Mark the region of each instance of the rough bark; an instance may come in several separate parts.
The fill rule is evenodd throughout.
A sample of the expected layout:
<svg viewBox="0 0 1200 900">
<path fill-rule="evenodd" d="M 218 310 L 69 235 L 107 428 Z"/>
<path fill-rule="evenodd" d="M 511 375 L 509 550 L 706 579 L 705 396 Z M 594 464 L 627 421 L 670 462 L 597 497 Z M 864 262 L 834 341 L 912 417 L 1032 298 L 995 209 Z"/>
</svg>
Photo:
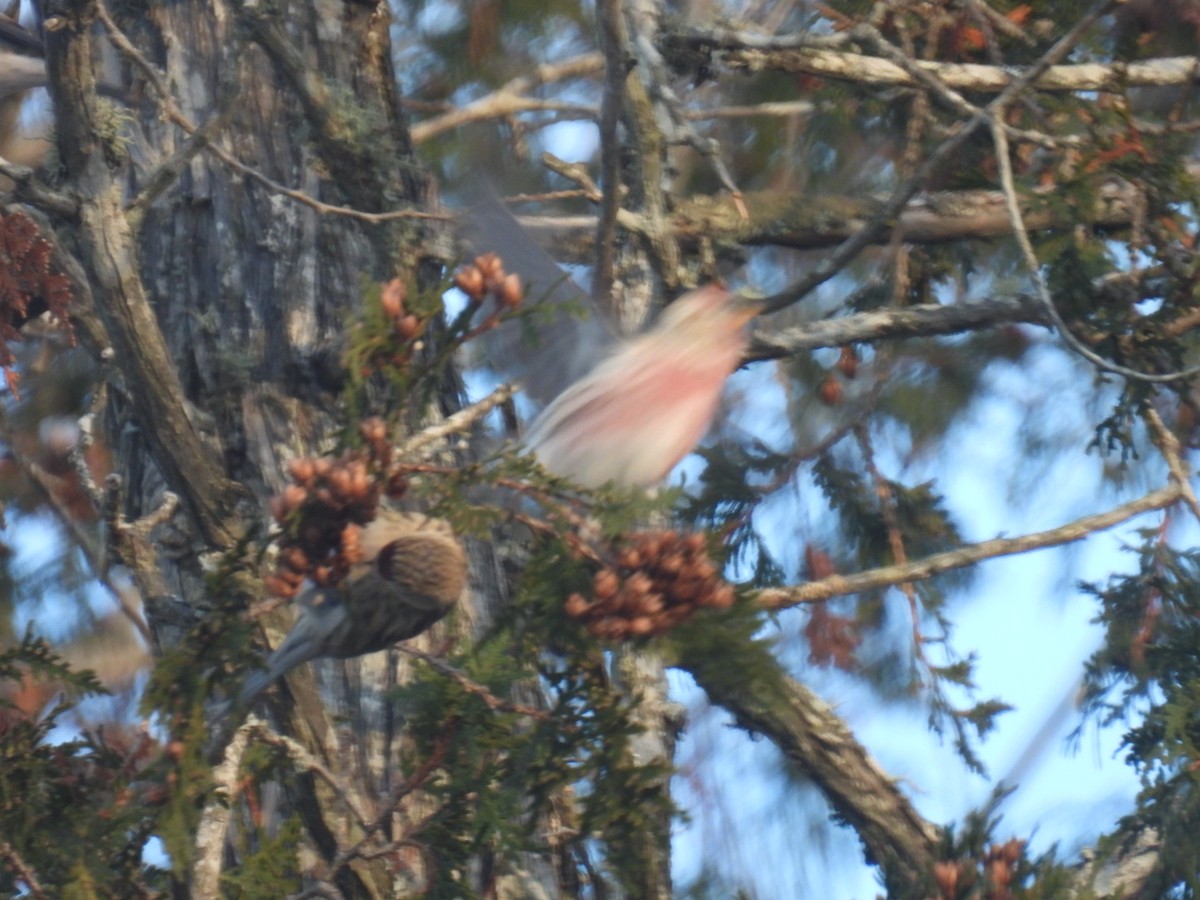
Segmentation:
<svg viewBox="0 0 1200 900">
<path fill-rule="evenodd" d="M 929 74 L 948 87 L 979 92 L 1000 92 L 1010 85 L 1015 77 L 1012 67 L 919 60 L 906 67 L 888 59 L 827 46 L 831 44 L 845 45 L 853 41 L 872 42 L 863 28 L 832 38 L 815 38 L 807 34 L 766 36 L 731 29 L 713 28 L 672 34 L 667 42 L 674 50 L 715 55 L 713 62 L 730 70 L 795 72 L 868 84 L 917 87 L 921 82 L 913 70 Z M 1129 87 L 1194 84 L 1199 74 L 1196 58 L 1187 56 L 1134 62 L 1092 63 L 1051 66 L 1033 82 L 1032 89 L 1040 91 L 1120 91 Z"/>
<path fill-rule="evenodd" d="M 103 326 L 91 329 L 100 348 L 112 347 L 113 397 L 105 420 L 122 469 L 127 515 L 145 517 L 161 507 L 167 489 L 184 498 L 182 512 L 132 559 L 158 641 L 169 649 L 186 621 L 208 605 L 201 562 L 206 552 L 225 549 L 262 515 L 266 499 L 281 488 L 286 459 L 328 449 L 340 424 L 338 355 L 365 276 L 377 279 L 436 265 L 437 236 L 405 222 L 323 214 L 272 189 L 266 181 L 289 186 L 330 206 L 349 205 L 369 214 L 430 203 L 400 110 L 390 52 L 387 4 L 176 3 L 121 21 L 161 72 L 180 109 L 203 130 L 195 137 L 161 114 L 154 86 L 134 68 L 128 88 L 135 138 L 127 149 L 113 138 L 112 113 L 96 95 L 91 35 L 96 0 L 73 0 L 48 35 L 48 62 L 65 176 L 64 197 L 43 205 L 62 217 L 92 285 Z M 607 207 L 599 243 L 608 250 L 619 227 L 635 236 L 621 259 L 602 263 L 604 289 L 623 282 L 626 322 L 640 318 L 660 286 L 677 284 L 680 249 L 701 233 L 718 242 L 812 248 L 847 242 L 887 206 L 762 194 L 740 196 L 748 215 L 725 202 L 667 204 L 666 148 L 688 138 L 664 97 L 668 88 L 650 35 L 658 28 L 648 4 L 628 4 L 644 43 L 634 48 L 621 26 L 621 3 L 606 8 L 615 25 L 609 56 L 610 109 L 623 108 L 632 161 L 619 170 L 617 146 L 606 146 L 612 179 L 630 186 L 625 209 Z M 314 760 L 350 788 L 347 796 L 314 778 L 294 801 L 327 861 L 361 831 L 344 807 L 375 813 L 390 790 L 399 720 L 380 694 L 406 672 L 395 656 L 382 654 L 350 663 L 326 663 L 291 676 L 276 712 Z M 837 813 L 857 829 L 893 884 L 919 882 L 930 873 L 935 835 L 834 714 L 801 685 L 790 681 L 782 697 L 708 678 L 703 661 L 684 660 L 698 682 L 746 728 L 766 735 L 821 786 Z M 869 312 L 759 340 L 751 356 L 769 358 L 820 346 L 958 331 L 1008 322 L 1042 322 L 1038 305 L 1005 298 L 970 305 Z M 872 231 L 869 242 L 936 242 L 1008 235 L 1012 227 L 1000 193 L 926 196 Z M 675 724 L 659 659 L 631 650 L 621 660 L 622 681 L 650 700 L 638 711 L 646 730 L 633 748 L 640 761 L 671 760 Z M 1137 220 L 1139 198 L 1128 184 L 1115 181 L 1088 212 L 1024 209 L 1027 227 L 1126 226 Z M 475 546 L 476 605 L 463 610 L 462 629 L 477 630 L 504 596 L 494 558 Z M 669 822 L 664 818 L 647 853 L 644 897 L 670 895 Z M 333 875 L 345 895 L 384 895 L 393 888 L 382 868 L 358 860 Z M 200 893 L 216 890 L 221 860 L 217 851 L 196 874 Z M 804 51 L 805 71 L 837 77 L 827 51 Z M 759 595 L 763 605 L 777 607 L 812 599 L 801 591 Z M 203 151 L 207 141 L 262 175 L 254 178 Z M 978 560 L 947 555 L 925 563 L 930 572 Z M 810 593 L 863 589 L 845 580 L 813 586 Z M 553 873 L 533 864 L 539 886 L 556 895 Z M 459 400 L 452 375 L 440 400 L 443 413 Z M 1051 67 L 1031 85 L 1043 89 L 1060 73 Z M 1004 72 L 991 90 L 1009 90 L 1014 78 Z M 953 85 L 956 72 L 939 68 L 931 74 Z M 904 69 L 889 83 L 909 85 Z"/>
<path fill-rule="evenodd" d="M 839 195 L 814 195 L 801 192 L 746 192 L 739 198 L 747 214 L 744 218 L 734 200 L 727 196 L 695 196 L 678 202 L 661 228 L 686 248 L 703 238 L 728 252 L 742 246 L 774 246 L 809 251 L 835 246 L 855 235 L 882 210 L 885 199 Z M 934 245 L 967 240 L 990 240 L 1011 237 L 1013 227 L 1000 191 L 966 190 L 926 193 L 908 202 L 895 219 L 873 234 L 870 243 L 883 247 L 900 239 L 909 243 Z M 1083 224 L 1106 230 L 1128 229 L 1136 224 L 1143 204 L 1135 187 L 1126 181 L 1110 180 L 1098 186 L 1089 209 L 1081 209 L 1052 195 L 1027 201 L 1022 210 L 1026 227 L 1034 232 L 1067 229 Z M 596 223 L 595 217 L 525 217 L 519 222 L 533 233 L 552 234 L 557 252 L 579 262 L 587 259 L 593 248 Z M 651 226 L 641 216 L 622 210 L 620 226 L 641 234 Z"/>
<path fill-rule="evenodd" d="M 720 661 L 698 658 L 681 660 L 681 667 L 690 672 L 712 701 L 728 710 L 741 727 L 769 738 L 798 769 L 811 777 L 825 796 L 834 812 L 856 830 L 866 848 L 868 858 L 880 865 L 890 888 L 911 890 L 931 879 L 938 841 L 936 830 L 921 816 L 839 717 L 818 697 L 801 684 L 789 678 L 781 691 L 764 690 L 762 684 L 731 688 L 729 679 L 713 669 Z"/>
<path fill-rule="evenodd" d="M 69 23 L 50 32 L 47 49 L 51 75 L 50 87 L 58 117 L 58 148 L 80 202 L 77 233 L 83 259 L 100 302 L 96 304 L 111 340 L 115 363 L 122 375 L 137 421 L 168 484 L 185 499 L 199 534 L 210 547 L 227 547 L 241 530 L 234 507 L 238 490 L 227 480 L 186 414 L 183 391 L 139 276 L 134 236 L 120 208 L 120 190 L 106 156 L 113 148 L 102 143 L 104 108 L 95 90 L 89 32 L 95 9 L 86 2 L 73 5 L 64 16 Z"/>
<path fill-rule="evenodd" d="M 48 34 L 48 65 L 67 189 L 78 201 L 78 215 L 64 224 L 89 279 L 111 348 L 115 383 L 104 421 L 123 477 L 125 513 L 133 518 L 158 508 L 167 489 L 184 498 L 183 507 L 133 565 L 158 645 L 169 650 L 210 604 L 201 563 L 207 551 L 225 551 L 247 527 L 264 519 L 267 498 L 282 487 L 286 459 L 329 450 L 341 426 L 339 357 L 366 278 L 381 279 L 401 270 L 427 277 L 437 239 L 405 220 L 373 225 L 349 216 L 325 215 L 281 195 L 202 149 L 208 141 L 264 177 L 326 202 L 371 212 L 429 202 L 425 181 L 413 158 L 398 100 L 386 3 L 296 4 L 179 3 L 116 19 L 171 93 L 180 113 L 203 130 L 195 139 L 163 113 L 156 86 L 137 65 L 126 68 L 133 141 L 106 140 L 118 114 L 94 92 L 93 0 L 79 0 L 58 13 Z M 380 697 L 387 685 L 403 675 L 391 653 L 321 666 L 316 681 L 308 667 L 289 680 L 280 720 L 344 784 L 355 807 L 373 812 L 389 788 L 400 719 Z M 308 787 L 291 799 L 329 863 L 354 829 L 342 796 L 310 778 Z M 333 881 L 346 896 L 387 896 L 393 886 L 383 864 L 356 861 L 336 872 Z M 498 594 L 493 565 L 475 548 L 480 594 Z M 440 405 L 451 411 L 459 400 L 452 380 Z M 276 640 L 291 618 L 284 612 L 269 629 Z M 212 866 L 195 873 L 209 887 L 216 883 Z M 154 202 L 124 206 L 144 192 Z M 348 725 L 334 727 L 334 713 L 347 716 Z"/>
</svg>

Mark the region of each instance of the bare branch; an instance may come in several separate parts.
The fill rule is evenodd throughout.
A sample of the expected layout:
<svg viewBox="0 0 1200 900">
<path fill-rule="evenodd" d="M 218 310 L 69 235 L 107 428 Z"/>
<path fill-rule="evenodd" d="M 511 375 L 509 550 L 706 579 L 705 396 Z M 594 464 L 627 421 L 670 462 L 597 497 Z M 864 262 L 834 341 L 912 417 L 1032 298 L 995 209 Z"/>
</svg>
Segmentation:
<svg viewBox="0 0 1200 900">
<path fill-rule="evenodd" d="M 780 358 L 815 349 L 895 339 L 944 335 L 1015 323 L 1047 324 L 1046 316 L 1038 302 L 1026 296 L 1014 296 L 948 305 L 928 304 L 858 313 L 817 321 L 778 331 L 759 330 L 755 332 L 745 358 L 746 362 Z"/>
<path fill-rule="evenodd" d="M 857 236 L 886 209 L 887 198 L 816 195 L 776 191 L 743 193 L 741 207 L 729 196 L 697 195 L 677 203 L 667 222 L 676 239 L 686 244 L 702 238 L 726 245 L 789 247 L 804 250 L 832 247 Z M 866 244 L 885 245 L 898 240 L 913 244 L 930 244 L 1007 237 L 1013 232 L 1004 191 L 967 190 L 927 193 L 911 198 L 895 216 L 879 225 Z M 1116 229 L 1132 226 L 1143 203 L 1137 187 L 1127 181 L 1110 179 L 1097 183 L 1091 206 L 1084 208 L 1038 202 L 1022 202 L 1021 209 L 1026 226 L 1032 230 L 1071 228 L 1084 224 L 1095 228 Z M 517 221 L 534 234 L 552 233 L 558 245 L 572 249 L 562 255 L 583 262 L 595 236 L 596 217 L 579 215 L 566 217 L 520 216 Z M 646 230 L 642 218 L 622 209 L 617 220 L 622 227 L 640 234 Z"/>
<path fill-rule="evenodd" d="M 1191 485 L 1190 474 L 1182 458 L 1182 449 L 1178 438 L 1167 428 L 1159 414 L 1152 406 L 1146 405 L 1143 412 L 1143 417 L 1150 428 L 1155 443 L 1159 448 L 1167 463 L 1171 478 L 1179 488 L 1184 502 L 1200 522 L 1200 503 Z"/>
<path fill-rule="evenodd" d="M 214 793 L 202 812 L 197 828 L 195 845 L 196 857 L 192 873 L 192 893 L 198 897 L 220 897 L 219 884 L 226 837 L 233 808 L 233 802 L 239 792 L 239 771 L 242 759 L 248 747 L 251 734 L 257 726 L 257 720 L 252 717 L 236 731 L 226 749 L 222 761 L 212 769 Z"/>
<path fill-rule="evenodd" d="M 111 578 L 102 548 L 96 538 L 85 530 L 75 513 L 67 507 L 61 498 L 54 477 L 20 451 L 8 424 L 7 417 L 0 404 L 0 437 L 6 445 L 15 463 L 32 485 L 40 492 L 59 522 L 83 555 L 94 576 L 113 596 L 122 612 L 149 646 L 153 646 L 153 638 L 142 614 L 142 596 L 132 585 L 124 585 Z"/>
<path fill-rule="evenodd" d="M 942 142 L 927 158 L 915 175 L 897 189 L 876 216 L 860 230 L 845 241 L 807 276 L 767 300 L 766 311 L 775 311 L 795 302 L 832 277 L 876 239 L 889 222 L 898 217 L 911 199 L 921 188 L 958 150 L 978 128 L 990 122 L 993 109 L 1003 109 L 1067 54 L 1095 22 L 1115 5 L 1114 0 L 1100 0 L 1035 63 L 1012 80 L 989 106 L 965 123 Z"/>
<path fill-rule="evenodd" d="M 412 774 L 392 789 L 374 821 L 365 827 L 363 836 L 354 844 L 339 850 L 330 868 L 335 872 L 339 871 L 355 859 L 368 859 L 382 850 L 397 846 L 414 846 L 415 842 L 406 839 L 385 843 L 382 848 L 367 849 L 368 843 L 374 841 L 374 836 L 388 826 L 402 801 L 422 787 L 441 766 L 451 737 L 444 734 L 436 740 L 431 754 Z"/>
<path fill-rule="evenodd" d="M 95 414 L 89 413 L 78 420 L 80 440 L 68 450 L 68 459 L 83 490 L 90 500 L 96 510 L 100 509 L 103 496 L 91 473 L 85 454 L 93 445 L 93 433 L 95 425 Z M 94 392 L 94 396 L 102 396 L 107 388 L 102 387 Z"/>
<path fill-rule="evenodd" d="M 868 474 L 871 478 L 878 503 L 877 509 L 886 529 L 889 549 L 897 566 L 904 567 L 909 561 L 896 506 L 895 495 L 888 481 L 879 469 L 875 457 L 875 453 L 867 427 L 861 422 L 854 427 L 853 431 Z M 921 633 L 921 606 L 912 582 L 907 580 L 899 583 L 898 587 L 905 598 L 909 607 L 913 652 L 916 658 L 924 668 L 929 669 L 930 665 L 924 654 L 924 640 Z"/>
<path fill-rule="evenodd" d="M 485 686 L 471 679 L 462 672 L 437 657 L 430 655 L 405 644 L 398 644 L 395 649 L 425 663 L 438 673 L 452 680 L 467 692 L 481 699 L 490 710 L 494 711 L 514 713 L 542 721 L 549 721 L 554 718 L 545 710 L 538 709 L 522 704 L 504 700 L 496 696 Z"/>
<path fill-rule="evenodd" d="M 293 738 L 275 732 L 263 721 L 251 715 L 241 730 L 249 729 L 250 734 L 265 743 L 283 750 L 287 755 L 298 772 L 305 772 L 314 774 L 327 784 L 334 792 L 339 800 L 352 814 L 359 827 L 368 827 L 371 823 L 370 817 L 356 803 L 350 791 L 328 767 L 319 760 L 298 741 Z"/>
<path fill-rule="evenodd" d="M 433 453 L 421 452 L 443 438 L 464 431 L 492 410 L 511 399 L 518 389 L 512 385 L 505 384 L 498 387 L 485 398 L 449 416 L 444 420 L 414 435 L 396 448 L 398 457 L 412 461 L 416 461 L 429 458 Z"/>
<path fill-rule="evenodd" d="M 18 881 L 23 882 L 30 894 L 39 900 L 47 900 L 48 896 L 43 890 L 35 873 L 24 861 L 18 852 L 7 842 L 0 842 L 0 857 L 8 864 L 8 868 L 14 873 Z"/>
<path fill-rule="evenodd" d="M 812 115 L 818 110 L 818 106 L 809 101 L 792 101 L 764 102 L 748 105 L 729 105 L 687 110 L 683 113 L 687 118 L 695 121 L 763 117 L 796 117 Z"/>
<path fill-rule="evenodd" d="M 800 73 L 858 83 L 914 88 L 922 85 L 918 75 L 896 61 L 837 49 L 788 46 L 794 36 L 784 36 L 775 40 L 738 32 L 714 31 L 671 35 L 670 40 L 693 51 L 717 51 L 712 62 L 731 71 L 779 71 Z M 1129 87 L 1186 85 L 1195 83 L 1200 72 L 1200 61 L 1194 56 L 1149 59 L 1130 63 L 1051 65 L 1028 83 L 1035 90 L 1053 92 L 1096 91 L 1122 92 Z M 1006 90 L 1024 75 L 1017 67 L 914 60 L 909 64 L 957 91 L 998 92 Z"/>
<path fill-rule="evenodd" d="M 683 103 L 671 84 L 673 79 L 659 46 L 663 11 L 661 4 L 652 0 L 630 0 L 627 6 L 628 29 L 632 36 L 631 44 L 638 72 L 653 101 L 660 127 L 670 144 L 688 144 L 707 160 L 722 185 L 737 203 L 742 193 L 722 157 L 718 142 L 713 138 L 700 135 L 683 109 Z"/>
<path fill-rule="evenodd" d="M 296 740 L 279 734 L 253 714 L 236 731 L 225 749 L 222 760 L 212 771 L 214 794 L 202 813 L 196 840 L 196 862 L 193 868 L 193 895 L 199 897 L 217 897 L 225 841 L 235 799 L 240 792 L 241 781 L 239 774 L 241 763 L 251 740 L 256 739 L 283 750 L 297 770 L 315 775 L 329 786 L 338 799 L 353 816 L 357 826 L 370 832 L 379 829 L 381 822 L 371 820 L 354 800 L 351 793 L 331 771 Z"/>
<path fill-rule="evenodd" d="M 880 863 L 888 877 L 909 883 L 922 883 L 932 871 L 938 837 L 936 828 L 920 816 L 890 777 L 854 736 L 842 720 L 808 688 L 793 679 L 786 679 L 782 690 L 758 689 L 754 686 L 732 686 L 734 680 L 715 676 L 711 660 L 683 659 L 680 666 L 690 672 L 712 701 L 730 712 L 741 727 L 769 738 L 794 765 L 813 779 L 835 812 L 856 830 L 872 859 Z"/>
<path fill-rule="evenodd" d="M 598 186 L 590 176 L 587 165 L 582 163 L 570 163 L 555 156 L 551 153 L 544 152 L 541 158 L 542 164 L 551 171 L 579 185 L 579 192 L 593 203 L 600 204 L 603 199 L 603 194 Z M 634 215 L 618 208 L 618 216 L 623 212 L 629 216 Z"/>
<path fill-rule="evenodd" d="M 905 53 L 891 43 L 872 25 L 864 23 L 852 29 L 851 34 L 855 38 L 869 43 L 912 78 L 917 86 L 923 87 L 947 106 L 966 116 L 974 116 L 980 114 L 980 109 L 969 101 L 939 77 L 937 72 L 931 69 L 928 62 L 910 59 Z M 1045 134 L 1004 125 L 1007 131 L 1017 137 L 1045 146 L 1054 146 L 1057 142 Z"/>
<path fill-rule="evenodd" d="M 557 63 L 538 66 L 533 73 L 513 79 L 494 92 L 465 106 L 412 126 L 411 133 L 413 143 L 418 145 L 450 130 L 475 122 L 533 110 L 558 110 L 581 113 L 595 117 L 597 110 L 593 107 L 567 103 L 560 103 L 524 96 L 529 92 L 546 84 L 600 73 L 605 66 L 600 53 L 591 53 Z"/>
<path fill-rule="evenodd" d="M 1147 512 L 1164 509 L 1182 498 L 1184 494 L 1178 484 L 1172 484 L 1105 512 L 1083 517 L 1059 527 L 1014 538 L 997 538 L 963 546 L 902 565 L 892 565 L 850 575 L 836 575 L 798 586 L 764 589 L 754 594 L 754 603 L 761 608 L 772 611 L 931 577 L 944 572 L 973 565 L 984 560 L 1067 544 L 1083 539 L 1094 533 L 1108 529 Z"/>
<path fill-rule="evenodd" d="M 233 114 L 234 106 L 231 100 L 211 118 L 197 128 L 176 108 L 173 113 L 169 108 L 175 102 L 168 96 L 168 101 L 164 103 L 166 113 L 181 129 L 190 134 L 189 139 L 173 154 L 146 177 L 144 186 L 136 197 L 126 205 L 126 213 L 135 229 L 140 227 L 142 219 L 153 204 L 177 179 L 196 155 L 207 148 L 217 159 L 236 170 L 240 164 L 230 156 L 227 160 L 222 157 L 223 152 L 215 142 L 217 136 L 227 125 Z M 247 177 L 255 178 L 255 174 L 245 168 Z M 261 183 L 267 179 L 263 176 L 257 179 Z M 273 185 L 265 184 L 269 191 Z M 137 53 L 131 46 L 130 51 Z"/>
<path fill-rule="evenodd" d="M 70 218 L 77 214 L 79 203 L 72 198 L 62 193 L 50 190 L 35 177 L 35 170 L 27 166 L 13 163 L 0 156 L 0 174 L 13 181 L 13 193 L 15 197 L 31 204 L 40 209 L 58 216 Z"/>
</svg>

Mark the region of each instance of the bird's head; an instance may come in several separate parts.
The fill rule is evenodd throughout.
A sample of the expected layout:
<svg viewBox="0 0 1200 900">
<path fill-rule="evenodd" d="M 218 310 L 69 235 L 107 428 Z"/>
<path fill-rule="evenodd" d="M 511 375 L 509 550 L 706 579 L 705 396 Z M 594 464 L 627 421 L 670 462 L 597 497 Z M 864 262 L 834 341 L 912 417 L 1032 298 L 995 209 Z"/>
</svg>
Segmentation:
<svg viewBox="0 0 1200 900">
<path fill-rule="evenodd" d="M 462 545 L 452 536 L 436 531 L 418 531 L 397 538 L 381 548 L 376 563 L 379 574 L 411 596 L 431 598 L 440 605 L 452 605 L 466 588 L 468 564 Z"/>
<path fill-rule="evenodd" d="M 743 327 L 764 308 L 762 299 L 731 292 L 721 283 L 714 282 L 684 294 L 665 308 L 655 327 L 654 331 L 674 334 L 699 346 L 736 342 L 740 345 L 744 342 Z"/>
</svg>

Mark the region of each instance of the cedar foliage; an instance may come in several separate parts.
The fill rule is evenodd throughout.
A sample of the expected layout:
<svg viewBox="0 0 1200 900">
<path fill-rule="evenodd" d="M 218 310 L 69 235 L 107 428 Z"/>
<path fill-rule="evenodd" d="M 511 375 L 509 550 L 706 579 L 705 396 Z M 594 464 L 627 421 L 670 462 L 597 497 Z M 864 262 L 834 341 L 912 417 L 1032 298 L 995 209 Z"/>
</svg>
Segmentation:
<svg viewBox="0 0 1200 900">
<path fill-rule="evenodd" d="M 317 890 L 356 896 L 492 897 L 550 885 L 563 897 L 643 896 L 666 850 L 663 823 L 683 815 L 669 796 L 670 760 L 636 760 L 645 697 L 616 678 L 616 656 L 643 653 L 692 676 L 751 738 L 784 739 L 762 726 L 786 718 L 806 671 L 827 670 L 909 706 L 978 773 L 980 745 L 1009 708 L 1004 697 L 979 697 L 975 656 L 955 647 L 955 604 L 974 586 L 970 567 L 769 614 L 757 604 L 758 590 L 931 558 L 965 543 L 944 484 L 906 465 L 936 454 L 989 399 L 998 369 L 1033 369 L 1046 353 L 1072 372 L 1067 404 L 1087 425 L 1073 431 L 1051 410 L 1027 409 L 1024 455 L 1007 461 L 1014 490 L 1054 494 L 1035 474 L 1051 458 L 1100 467 L 1113 493 L 1164 480 L 1160 421 L 1187 452 L 1197 445 L 1200 410 L 1191 377 L 1151 382 L 1194 364 L 1197 311 L 1195 99 L 1188 85 L 1026 93 L 1004 110 L 1015 184 L 1043 281 L 1064 324 L 1048 331 L 1045 311 L 960 334 L 861 339 L 784 358 L 775 373 L 787 437 L 772 442 L 725 427 L 703 449 L 704 475 L 656 497 L 612 487 L 583 492 L 498 444 L 502 426 L 479 424 L 430 462 L 391 458 L 377 435 L 404 436 L 461 408 L 460 351 L 495 328 L 548 329 L 553 317 L 497 283 L 482 290 L 434 225 L 344 221 L 306 208 L 207 153 L 206 140 L 174 134 L 148 154 L 142 142 L 180 119 L 158 108 L 140 61 L 124 60 L 129 115 L 103 115 L 92 133 L 103 159 L 81 164 L 88 140 L 66 141 L 36 177 L 60 240 L 15 207 L 0 208 L 0 363 L 14 392 L 18 368 L 30 388 L 5 423 L 5 497 L 21 510 L 89 500 L 77 459 L 28 447 L 44 410 L 92 416 L 109 463 L 88 462 L 97 477 L 119 470 L 127 493 L 79 521 L 106 520 L 108 562 L 145 563 L 128 523 L 151 513 L 172 481 L 128 373 L 92 329 L 87 386 L 60 386 L 77 359 L 71 322 L 114 310 L 118 293 L 81 208 L 108 195 L 91 181 L 98 169 L 139 200 L 164 177 L 175 192 L 127 211 L 144 257 L 117 274 L 145 281 L 197 428 L 237 497 L 240 541 L 200 547 L 187 501 L 178 533 L 157 533 L 151 565 L 167 586 L 137 571 L 158 658 L 143 700 L 144 727 L 94 723 L 78 699 L 101 688 L 30 633 L 0 655 L 0 891 L 81 897 L 186 895 L 204 813 L 228 804 L 233 818 L 220 890 L 241 899 Z M 751 212 L 743 219 L 712 159 L 678 142 L 663 200 L 683 262 L 672 272 L 653 229 L 617 231 L 630 291 L 747 270 L 771 293 L 806 277 L 845 231 L 876 228 L 872 246 L 765 328 L 799 327 L 1034 292 L 1030 274 L 1005 225 L 983 236 L 912 239 L 875 213 L 965 121 L 959 102 L 933 84 L 895 86 L 746 61 L 717 23 L 664 17 L 653 40 L 662 74 L 642 59 L 626 77 L 667 77 L 694 110 L 804 100 L 804 112 L 698 119 Z M 249 154 L 257 104 L 289 122 L 288 157 L 257 162 L 273 178 L 335 207 L 433 212 L 431 177 L 453 203 L 482 168 L 508 193 L 547 196 L 557 211 L 590 211 L 597 181 L 631 212 L 646 213 L 646 121 L 625 108 L 618 184 L 603 184 L 596 159 L 576 182 L 529 162 L 554 145 L 542 129 L 575 116 L 593 119 L 604 87 L 586 79 L 537 87 L 557 104 L 449 128 L 412 149 L 409 127 L 555 61 L 597 48 L 595 10 L 574 3 L 392 4 L 391 8 L 337 3 L 337 27 L 314 20 L 288 31 L 293 8 L 234 4 L 230 58 L 210 57 L 213 140 Z M 296 422 L 287 458 L 360 464 L 372 505 L 383 493 L 447 520 L 486 557 L 499 612 L 479 624 L 464 609 L 410 658 L 411 677 L 370 696 L 399 726 L 386 781 L 355 793 L 377 802 L 374 819 L 282 737 L 300 741 L 313 759 L 326 750 L 291 715 L 319 693 L 300 682 L 279 686 L 266 709 L 280 734 L 254 730 L 231 797 L 219 792 L 213 774 L 240 679 L 262 661 L 255 649 L 276 549 L 302 545 L 304 516 L 332 506 L 277 503 L 278 533 L 269 528 L 269 499 L 285 483 L 247 424 L 258 379 Z M 1096 727 L 1124 728 L 1127 759 L 1144 781 L 1136 806 L 1100 843 L 1100 858 L 1118 861 L 1140 836 L 1156 841 L 1155 869 L 1138 896 L 1199 896 L 1195 774 L 1200 765 L 1200 677 L 1195 660 L 1200 553 L 1165 525 L 1141 530 L 1129 572 L 1082 585 L 1107 633 L 1085 673 L 1085 712 Z M 881 59 L 1025 67 L 1037 63 L 1092 4 L 853 2 L 773 6 L 777 31 Z M 892 896 L 956 898 L 1088 896 L 1077 859 L 1056 849 L 1037 855 L 1000 820 L 1004 790 L 960 823 L 940 823 L 915 871 L 862 838 Z M 1198 52 L 1196 3 L 1131 1 L 1105 9 L 1063 62 L 1136 61 Z M 715 603 L 643 630 L 604 579 L 646 573 L 653 595 L 676 573 L 624 555 L 689 534 Z M 935 215 L 998 187 L 996 145 L 980 127 L 918 187 Z M 170 12 L 129 5 L 112 10 L 154 65 L 180 73 L 203 48 L 156 32 Z M 237 248 L 180 238 L 179 259 L 154 255 L 185 210 L 216 219 Z M 767 523 L 798 496 L 820 508 L 820 525 L 787 536 L 804 545 L 789 562 Z M 90 33 L 93 5 L 78 1 L 53 27 L 48 46 Z M 860 829 L 876 797 L 830 798 L 836 821 Z M 61 332 L 41 334 L 50 363 L 15 345 L 43 311 Z M 293 49 L 286 41 L 322 41 L 342 29 L 364 38 L 355 47 Z M 569 235 L 554 249 L 562 259 L 596 261 L 589 239 Z M 54 87 L 65 127 L 81 121 L 67 76 Z M 232 219 L 230 194 L 263 201 L 252 217 Z M 192 267 L 195 292 L 178 301 L 173 278 Z M 469 297 L 456 315 L 443 300 L 452 283 Z M 960 100 L 985 107 L 996 94 L 974 86 Z M 358 260 L 357 280 L 339 279 L 334 260 Z M 329 305 L 288 306 L 307 286 Z M 201 286 L 207 268 L 227 276 L 209 296 Z M 325 723 L 359 737 L 344 709 Z M 716 893 L 742 889 L 718 865 Z M 825 788 L 815 759 L 797 774 Z M 13 197 L 36 206 L 41 195 L 17 185 Z M 605 616 L 574 615 L 600 597 Z M 79 62 L 51 51 L 51 70 Z M 64 551 L 58 576 L 81 564 Z M 142 855 L 152 837 L 166 853 Z"/>
</svg>

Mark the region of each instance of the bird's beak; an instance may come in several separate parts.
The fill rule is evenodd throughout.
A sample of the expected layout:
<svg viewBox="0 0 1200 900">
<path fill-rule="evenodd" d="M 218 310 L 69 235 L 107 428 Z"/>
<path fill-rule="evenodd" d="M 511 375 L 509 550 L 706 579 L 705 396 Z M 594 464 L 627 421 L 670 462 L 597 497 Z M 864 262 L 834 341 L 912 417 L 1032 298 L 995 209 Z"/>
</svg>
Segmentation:
<svg viewBox="0 0 1200 900">
<path fill-rule="evenodd" d="M 759 314 L 764 308 L 766 304 L 766 297 L 740 291 L 732 296 L 729 303 L 729 309 L 738 327 L 743 326 Z"/>
</svg>

